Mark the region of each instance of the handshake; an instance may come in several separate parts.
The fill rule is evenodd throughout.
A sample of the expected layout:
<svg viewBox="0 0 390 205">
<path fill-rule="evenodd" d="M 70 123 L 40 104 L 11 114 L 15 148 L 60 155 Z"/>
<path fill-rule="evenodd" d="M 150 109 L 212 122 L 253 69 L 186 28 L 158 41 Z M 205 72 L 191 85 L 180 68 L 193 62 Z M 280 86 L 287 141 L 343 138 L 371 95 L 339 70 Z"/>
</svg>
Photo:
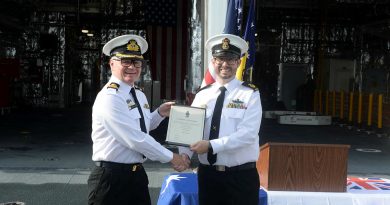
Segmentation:
<svg viewBox="0 0 390 205">
<path fill-rule="evenodd" d="M 174 153 L 173 155 L 173 159 L 171 161 L 172 166 L 175 170 L 180 172 L 185 170 L 189 168 L 190 164 L 190 159 L 188 155 L 186 154 L 178 154 Z M 206 140 L 201 140 L 191 145 L 190 146 L 190 150 L 197 153 L 198 154 L 203 154 L 208 152 L 210 145 L 211 147 L 210 141 Z"/>
<path fill-rule="evenodd" d="M 174 153 L 173 155 L 173 159 L 170 161 L 173 169 L 179 172 L 181 172 L 189 168 L 191 162 L 187 154 L 178 154 Z"/>
</svg>

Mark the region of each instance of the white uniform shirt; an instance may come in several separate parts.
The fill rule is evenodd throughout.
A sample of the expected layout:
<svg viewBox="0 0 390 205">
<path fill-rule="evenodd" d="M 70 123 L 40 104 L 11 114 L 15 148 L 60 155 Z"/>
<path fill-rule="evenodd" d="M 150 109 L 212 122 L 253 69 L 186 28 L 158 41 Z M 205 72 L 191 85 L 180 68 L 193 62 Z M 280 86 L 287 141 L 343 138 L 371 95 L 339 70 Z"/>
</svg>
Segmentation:
<svg viewBox="0 0 390 205">
<path fill-rule="evenodd" d="M 93 150 L 92 161 L 107 161 L 123 163 L 137 163 L 145 161 L 143 155 L 152 160 L 157 160 L 164 163 L 173 159 L 173 153 L 158 143 L 149 135 L 141 131 L 140 124 L 140 120 L 141 116 L 134 102 L 135 102 L 130 92 L 132 87 L 112 76 L 110 80 L 97 95 L 93 108 L 92 117 L 92 132 Z M 136 95 L 142 109 L 147 131 L 155 129 L 164 118 L 159 115 L 157 111 L 151 113 L 147 99 L 143 92 L 136 89 Z M 107 87 L 113 82 L 119 84 L 119 89 Z"/>
<path fill-rule="evenodd" d="M 259 91 L 253 89 L 242 85 L 242 82 L 234 78 L 230 83 L 224 85 L 226 88 L 224 104 L 221 116 L 219 134 L 219 138 L 209 141 L 212 145 L 214 153 L 217 153 L 217 160 L 215 165 L 224 165 L 229 167 L 257 161 L 259 154 L 259 137 L 258 135 L 260 127 L 262 115 L 262 110 Z M 217 98 L 220 93 L 219 87 L 223 86 L 215 82 L 213 85 L 198 92 L 195 97 L 192 106 L 206 108 L 206 119 L 204 133 L 204 139 L 208 140 L 209 136 L 212 117 Z M 200 164 L 209 164 L 207 157 L 207 153 L 199 155 Z M 188 154 L 191 158 L 192 153 L 188 148 L 180 147 L 180 152 Z"/>
</svg>

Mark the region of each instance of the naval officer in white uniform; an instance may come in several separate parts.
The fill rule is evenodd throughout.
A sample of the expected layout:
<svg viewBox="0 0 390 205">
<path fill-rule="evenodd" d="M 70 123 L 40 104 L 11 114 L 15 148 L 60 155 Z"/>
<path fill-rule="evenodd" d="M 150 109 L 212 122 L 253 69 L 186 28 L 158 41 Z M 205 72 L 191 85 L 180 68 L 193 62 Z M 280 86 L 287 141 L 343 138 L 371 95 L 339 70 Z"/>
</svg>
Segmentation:
<svg viewBox="0 0 390 205">
<path fill-rule="evenodd" d="M 155 112 L 150 112 L 150 106 L 144 93 L 135 87 L 134 83 L 139 79 L 144 61 L 142 54 L 146 52 L 148 44 L 142 37 L 135 35 L 124 35 L 115 38 L 106 43 L 103 49 L 103 53 L 110 57 L 109 63 L 112 73 L 110 80 L 97 95 L 93 108 L 92 117 L 92 130 L 93 152 L 92 159 L 96 165 L 89 176 L 88 183 L 89 194 L 88 199 L 88 204 L 128 204 L 147 205 L 151 204 L 148 188 L 148 179 L 142 164 L 146 158 L 164 163 L 171 162 L 174 169 L 181 172 L 188 167 L 189 161 L 184 157 L 174 153 L 162 146 L 149 135 L 149 131 L 157 127 L 162 120 L 169 115 L 171 103 L 164 103 Z"/>
<path fill-rule="evenodd" d="M 240 57 L 247 51 L 248 47 L 247 43 L 241 38 L 237 36 L 229 34 L 222 34 L 210 38 L 206 43 L 206 48 L 212 52 L 212 62 L 216 75 L 216 82 L 199 90 L 194 99 L 192 106 L 201 107 L 206 108 L 206 118 L 204 134 L 204 139 L 191 145 L 190 149 L 180 148 L 180 153 L 186 153 L 190 158 L 194 152 L 199 154 L 198 182 L 199 200 L 199 205 L 257 205 L 259 198 L 259 190 L 260 184 L 256 164 L 259 154 L 259 132 L 262 114 L 262 108 L 258 89 L 252 84 L 240 81 L 235 78 L 237 69 L 240 64 Z"/>
</svg>

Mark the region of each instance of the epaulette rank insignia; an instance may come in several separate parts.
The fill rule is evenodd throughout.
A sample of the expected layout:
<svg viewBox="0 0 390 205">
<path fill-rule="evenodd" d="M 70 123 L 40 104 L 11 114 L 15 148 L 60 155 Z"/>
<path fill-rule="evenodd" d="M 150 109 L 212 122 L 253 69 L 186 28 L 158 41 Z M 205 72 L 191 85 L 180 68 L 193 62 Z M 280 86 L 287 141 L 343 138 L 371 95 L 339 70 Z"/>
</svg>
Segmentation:
<svg viewBox="0 0 390 205">
<path fill-rule="evenodd" d="M 134 88 L 143 92 L 143 89 L 137 86 L 134 86 Z"/>
<path fill-rule="evenodd" d="M 199 88 L 196 92 L 196 93 L 200 92 L 200 91 L 210 87 L 212 84 L 209 84 L 205 86 L 201 88 Z"/>
<path fill-rule="evenodd" d="M 243 82 L 242 85 L 246 87 L 248 87 L 254 90 L 254 91 L 258 91 L 259 90 L 256 86 L 256 85 L 246 82 Z"/>
<path fill-rule="evenodd" d="M 107 88 L 111 88 L 116 90 L 117 92 L 120 86 L 119 84 L 113 82 L 109 84 Z"/>
<path fill-rule="evenodd" d="M 145 110 L 146 109 L 150 109 L 150 107 L 146 102 L 144 105 Z"/>
</svg>

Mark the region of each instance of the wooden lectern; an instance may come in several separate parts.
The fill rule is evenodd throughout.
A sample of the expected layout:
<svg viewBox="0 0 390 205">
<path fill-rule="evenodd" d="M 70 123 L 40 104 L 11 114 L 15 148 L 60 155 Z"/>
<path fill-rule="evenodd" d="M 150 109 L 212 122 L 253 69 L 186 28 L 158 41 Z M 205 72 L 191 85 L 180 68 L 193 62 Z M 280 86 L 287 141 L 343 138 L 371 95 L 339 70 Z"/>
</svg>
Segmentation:
<svg viewBox="0 0 390 205">
<path fill-rule="evenodd" d="M 260 147 L 260 155 L 256 165 L 259 173 L 261 186 L 271 191 L 300 191 L 323 192 L 345 192 L 347 179 L 347 165 L 349 145 L 319 144 L 285 143 L 272 143 L 270 142 Z"/>
</svg>

